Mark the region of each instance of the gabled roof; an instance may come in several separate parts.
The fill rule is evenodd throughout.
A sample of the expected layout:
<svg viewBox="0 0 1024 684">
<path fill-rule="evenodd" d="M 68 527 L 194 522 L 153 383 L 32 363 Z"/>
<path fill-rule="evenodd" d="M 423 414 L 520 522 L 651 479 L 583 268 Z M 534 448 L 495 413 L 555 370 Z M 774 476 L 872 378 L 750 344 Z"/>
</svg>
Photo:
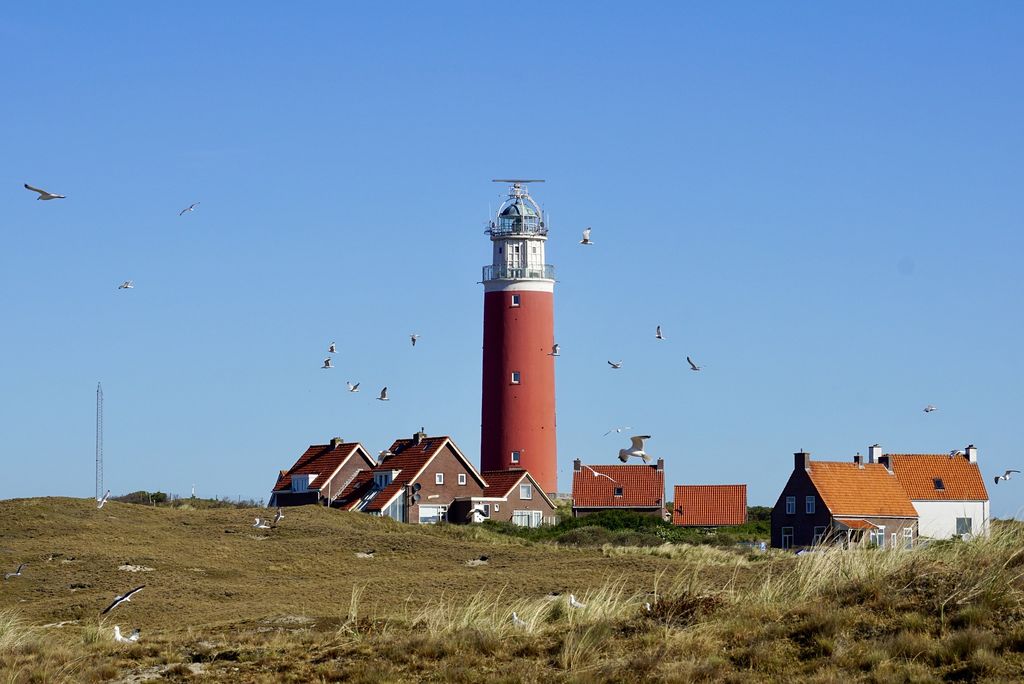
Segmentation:
<svg viewBox="0 0 1024 684">
<path fill-rule="evenodd" d="M 353 510 L 359 503 L 373 488 L 373 470 L 369 469 L 365 469 L 357 472 L 349 483 L 344 488 L 342 492 L 337 495 L 336 499 L 341 502 L 342 507 L 346 510 Z"/>
<path fill-rule="evenodd" d="M 809 475 L 825 505 L 833 515 L 864 517 L 869 516 L 917 518 L 918 515 L 907 494 L 895 476 L 888 471 L 883 464 L 866 464 L 861 467 L 852 462 L 810 461 Z M 798 510 L 802 510 L 803 502 L 797 501 Z"/>
<path fill-rule="evenodd" d="M 982 475 L 977 463 L 971 463 L 965 455 L 950 456 L 946 454 L 888 454 L 896 478 L 912 500 L 985 501 L 989 499 Z M 942 489 L 936 489 L 935 478 L 942 480 Z"/>
<path fill-rule="evenodd" d="M 848 529 L 857 529 L 866 530 L 879 529 L 879 526 L 863 519 L 840 519 L 836 518 L 835 522 L 842 526 L 846 527 Z"/>
<path fill-rule="evenodd" d="M 375 464 L 374 460 L 361 446 L 358 442 L 320 445 L 310 445 L 289 470 L 279 472 L 279 476 L 272 491 L 290 491 L 292 475 L 303 474 L 317 476 L 310 484 L 309 490 L 319 490 L 345 462 L 360 449 L 370 464 Z"/>
<path fill-rule="evenodd" d="M 581 465 L 581 469 L 573 473 L 572 495 L 574 508 L 656 508 L 664 505 L 664 472 L 653 465 L 601 465 L 589 466 Z M 615 496 L 616 488 L 622 488 L 622 496 Z"/>
<path fill-rule="evenodd" d="M 427 465 L 446 445 L 450 446 L 457 459 L 463 464 L 467 472 L 484 487 L 488 486 L 486 482 L 448 436 L 424 437 L 418 444 L 412 439 L 400 439 L 395 441 L 372 472 L 400 471 L 394 478 L 363 510 L 367 512 L 377 512 L 386 508 L 405 485 L 413 484 Z"/>
<path fill-rule="evenodd" d="M 738 485 L 675 485 L 674 490 L 672 523 L 677 525 L 697 526 L 740 525 L 747 521 L 746 484 Z"/>
<path fill-rule="evenodd" d="M 505 499 L 514 488 L 526 477 L 533 484 L 533 491 L 539 493 L 553 508 L 555 505 L 527 470 L 520 468 L 512 468 L 504 470 L 497 470 L 483 471 L 481 474 L 487 484 L 481 497 Z"/>
</svg>

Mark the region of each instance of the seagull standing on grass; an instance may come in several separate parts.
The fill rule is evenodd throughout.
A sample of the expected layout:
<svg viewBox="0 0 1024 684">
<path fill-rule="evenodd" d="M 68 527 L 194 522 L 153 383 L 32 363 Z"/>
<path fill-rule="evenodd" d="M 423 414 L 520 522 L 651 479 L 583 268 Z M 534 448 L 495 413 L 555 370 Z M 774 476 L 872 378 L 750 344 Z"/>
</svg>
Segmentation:
<svg viewBox="0 0 1024 684">
<path fill-rule="evenodd" d="M 110 491 L 109 488 L 101 499 L 97 500 L 97 509 L 102 509 L 108 499 L 110 495 Z"/>
<path fill-rule="evenodd" d="M 264 520 L 260 517 L 256 517 L 253 527 L 259 529 L 270 529 L 270 525 L 268 521 Z"/>
<path fill-rule="evenodd" d="M 591 234 L 591 229 L 589 226 L 582 231 L 582 238 L 579 244 L 586 245 L 594 245 L 590 238 Z"/>
<path fill-rule="evenodd" d="M 656 332 L 655 336 L 657 340 L 664 340 L 665 338 L 662 333 L 661 327 L 659 324 L 656 328 Z"/>
<path fill-rule="evenodd" d="M 623 362 L 622 360 L 621 360 L 617 362 L 613 362 L 609 360 L 607 362 L 612 369 L 621 369 Z"/>
<path fill-rule="evenodd" d="M 933 405 L 929 404 L 922 410 L 926 413 L 929 413 L 933 412 L 937 410 L 937 407 Z"/>
<path fill-rule="evenodd" d="M 132 280 L 127 280 L 118 286 L 118 289 L 134 289 L 134 284 Z"/>
<path fill-rule="evenodd" d="M 36 200 L 50 200 L 67 198 L 63 195 L 55 194 L 42 189 L 37 188 L 25 183 L 24 187 L 29 190 L 40 194 L 39 195 Z"/>
<path fill-rule="evenodd" d="M 190 205 L 179 212 L 179 217 L 185 214 L 185 213 L 189 213 L 193 211 L 201 202 L 195 202 Z"/>
<path fill-rule="evenodd" d="M 627 449 L 620 449 L 618 458 L 624 463 L 631 457 L 636 457 L 640 458 L 646 463 L 651 462 L 651 456 L 644 451 L 644 440 L 652 438 L 650 435 L 631 436 L 631 447 Z"/>
<path fill-rule="evenodd" d="M 119 626 L 115 624 L 114 629 L 114 637 L 116 642 L 123 643 L 133 643 L 138 641 L 141 632 L 139 628 L 134 629 L 129 636 L 123 636 L 120 631 Z"/>
<path fill-rule="evenodd" d="M 358 383 L 352 384 L 351 382 L 347 381 L 346 380 L 347 387 L 349 392 L 358 392 L 360 383 L 356 382 Z"/>
<path fill-rule="evenodd" d="M 513 624 L 517 627 L 526 627 L 527 623 L 519 617 L 514 610 L 511 615 L 511 620 Z"/>
<path fill-rule="evenodd" d="M 106 607 L 100 614 L 102 615 L 108 613 L 119 605 L 124 602 L 129 602 L 132 596 L 143 589 L 146 585 L 142 585 L 130 590 L 122 595 L 118 595 L 109 606 Z"/>
<path fill-rule="evenodd" d="M 692 357 L 687 356 L 686 359 L 692 371 L 698 371 L 702 370 L 702 367 L 697 365 L 691 358 Z"/>
<path fill-rule="evenodd" d="M 384 401 L 389 401 L 388 394 L 388 388 L 385 386 L 381 391 L 379 397 L 378 395 L 377 400 Z"/>
<path fill-rule="evenodd" d="M 332 358 L 328 357 L 329 358 L 325 358 L 323 364 L 322 369 L 328 369 L 333 368 Z"/>
<path fill-rule="evenodd" d="M 23 568 L 28 564 L 26 563 L 21 563 L 15 571 L 7 573 L 3 576 L 5 581 L 13 577 L 21 577 Z"/>
<path fill-rule="evenodd" d="M 574 594 L 569 594 L 569 604 L 572 608 L 577 609 L 581 609 L 586 607 L 586 604 L 581 602 L 576 598 Z"/>
<path fill-rule="evenodd" d="M 1005 471 L 1003 475 L 997 475 L 994 479 L 997 486 L 1001 480 L 1008 480 L 1012 479 L 1012 474 L 1018 473 L 1022 472 L 1019 470 L 1015 470 L 1009 469 Z"/>
</svg>

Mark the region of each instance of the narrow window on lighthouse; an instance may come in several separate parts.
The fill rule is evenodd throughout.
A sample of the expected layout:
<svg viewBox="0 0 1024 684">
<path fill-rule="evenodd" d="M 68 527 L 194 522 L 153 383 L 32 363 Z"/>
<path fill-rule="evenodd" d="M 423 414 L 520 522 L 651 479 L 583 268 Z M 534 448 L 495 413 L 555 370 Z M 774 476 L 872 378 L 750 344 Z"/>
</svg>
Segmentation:
<svg viewBox="0 0 1024 684">
<path fill-rule="evenodd" d="M 519 451 L 512 451 L 511 454 L 511 463 L 516 464 L 520 462 L 520 458 L 521 452 Z"/>
<path fill-rule="evenodd" d="M 521 380 L 521 376 L 519 371 L 513 371 L 511 375 L 511 384 L 520 384 Z"/>
<path fill-rule="evenodd" d="M 520 305 L 520 295 L 514 293 L 511 297 L 511 307 L 519 307 Z"/>
</svg>

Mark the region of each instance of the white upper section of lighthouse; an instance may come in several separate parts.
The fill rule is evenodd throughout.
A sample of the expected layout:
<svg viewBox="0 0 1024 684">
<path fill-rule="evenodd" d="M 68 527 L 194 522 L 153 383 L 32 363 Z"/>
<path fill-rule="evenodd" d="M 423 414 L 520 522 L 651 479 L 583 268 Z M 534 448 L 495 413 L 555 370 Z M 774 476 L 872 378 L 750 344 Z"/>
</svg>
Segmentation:
<svg viewBox="0 0 1024 684">
<path fill-rule="evenodd" d="M 483 281 L 486 291 L 517 289 L 553 292 L 554 276 L 554 266 L 545 263 L 545 245 L 548 229 L 543 212 L 526 190 L 526 183 L 544 181 L 506 180 L 510 185 L 508 197 L 499 208 L 487 231 L 491 238 L 493 251 L 491 264 L 483 267 Z"/>
</svg>

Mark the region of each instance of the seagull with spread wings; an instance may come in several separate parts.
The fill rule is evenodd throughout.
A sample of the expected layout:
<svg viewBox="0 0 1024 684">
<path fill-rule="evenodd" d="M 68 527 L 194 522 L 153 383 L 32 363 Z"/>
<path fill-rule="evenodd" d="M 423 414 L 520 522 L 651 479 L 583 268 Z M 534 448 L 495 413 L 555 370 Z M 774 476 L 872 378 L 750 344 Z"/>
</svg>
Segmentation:
<svg viewBox="0 0 1024 684">
<path fill-rule="evenodd" d="M 189 213 L 193 211 L 201 202 L 196 202 L 183 209 L 179 213 L 179 217 L 185 214 L 185 213 Z"/>
<path fill-rule="evenodd" d="M 131 597 L 143 589 L 146 585 L 142 585 L 130 590 L 122 595 L 118 595 L 109 606 L 108 606 L 99 614 L 103 615 L 109 612 L 124 602 L 130 602 Z"/>
<path fill-rule="evenodd" d="M 622 360 L 615 362 L 608 360 L 607 362 L 611 368 L 612 369 L 621 369 L 623 362 Z"/>
<path fill-rule="evenodd" d="M 548 354 L 551 356 L 560 356 L 560 345 L 556 343 L 552 346 L 551 352 Z"/>
<path fill-rule="evenodd" d="M 388 393 L 388 389 L 386 385 L 381 391 L 380 394 L 377 398 L 377 400 L 384 401 L 389 401 Z"/>
<path fill-rule="evenodd" d="M 328 349 L 328 353 L 332 354 L 337 352 L 336 351 L 336 343 L 332 341 L 329 345 Z"/>
<path fill-rule="evenodd" d="M 278 507 L 274 518 L 272 523 L 275 527 L 284 517 L 281 507 Z"/>
<path fill-rule="evenodd" d="M 127 636 L 122 635 L 118 625 L 114 625 L 114 638 L 116 642 L 123 643 L 134 643 L 138 641 L 142 630 L 138 628 L 135 629 Z"/>
<path fill-rule="evenodd" d="M 660 325 L 659 325 L 657 326 L 656 327 L 656 332 L 655 336 L 657 340 L 662 340 L 666 339 L 663 334 Z"/>
<path fill-rule="evenodd" d="M 118 289 L 134 289 L 134 284 L 132 280 L 127 280 L 118 286 Z"/>
<path fill-rule="evenodd" d="M 108 489 L 101 499 L 97 499 L 97 509 L 102 509 L 109 497 L 111 493 L 109 489 Z"/>
<path fill-rule="evenodd" d="M 631 446 L 627 449 L 620 449 L 618 458 L 624 463 L 631 457 L 636 457 L 642 459 L 645 463 L 649 463 L 652 457 L 644 451 L 644 441 L 651 438 L 651 435 L 631 436 Z"/>
<path fill-rule="evenodd" d="M 323 364 L 322 369 L 329 369 L 333 368 L 333 363 L 331 358 L 327 357 L 326 359 L 325 357 Z"/>
<path fill-rule="evenodd" d="M 688 356 L 685 357 L 692 371 L 701 371 L 702 367 L 698 365 Z"/>
<path fill-rule="evenodd" d="M 938 410 L 936 406 L 929 404 L 922 410 L 926 413 L 930 413 L 935 411 Z"/>
<path fill-rule="evenodd" d="M 1003 475 L 996 475 L 994 479 L 997 486 L 1000 481 L 1007 481 L 1011 479 L 1013 474 L 1018 474 L 1022 471 L 1011 469 L 1007 469 Z"/>
<path fill-rule="evenodd" d="M 36 200 L 49 200 L 66 198 L 66 196 L 48 192 L 48 191 L 31 186 L 25 182 L 24 187 L 29 190 L 40 194 L 39 195 Z"/>
<path fill-rule="evenodd" d="M 4 574 L 4 580 L 7 580 L 13 577 L 21 577 L 23 569 L 28 563 L 21 563 L 15 571 Z"/>
<path fill-rule="evenodd" d="M 585 464 L 581 464 L 581 468 L 585 468 L 591 472 L 595 476 L 604 477 L 612 481 L 613 483 L 618 484 L 618 482 L 608 475 L 597 471 L 593 468 Z"/>
<path fill-rule="evenodd" d="M 256 517 L 254 523 L 252 527 L 259 529 L 270 529 L 271 526 L 269 522 L 260 517 Z"/>
<path fill-rule="evenodd" d="M 606 436 L 612 433 L 621 433 L 622 431 L 631 429 L 630 426 L 626 426 L 622 427 L 609 429 L 609 430 L 601 436 Z"/>
<path fill-rule="evenodd" d="M 349 381 L 346 381 L 348 391 L 354 393 L 359 391 L 359 387 L 360 383 L 358 382 L 354 384 Z"/>
<path fill-rule="evenodd" d="M 586 245 L 594 245 L 590 238 L 591 234 L 591 229 L 589 226 L 582 231 L 582 238 L 579 244 Z"/>
<path fill-rule="evenodd" d="M 414 348 L 416 346 L 417 340 L 421 337 L 417 334 L 413 333 L 414 334 L 410 334 L 410 338 L 411 344 Z"/>
</svg>

